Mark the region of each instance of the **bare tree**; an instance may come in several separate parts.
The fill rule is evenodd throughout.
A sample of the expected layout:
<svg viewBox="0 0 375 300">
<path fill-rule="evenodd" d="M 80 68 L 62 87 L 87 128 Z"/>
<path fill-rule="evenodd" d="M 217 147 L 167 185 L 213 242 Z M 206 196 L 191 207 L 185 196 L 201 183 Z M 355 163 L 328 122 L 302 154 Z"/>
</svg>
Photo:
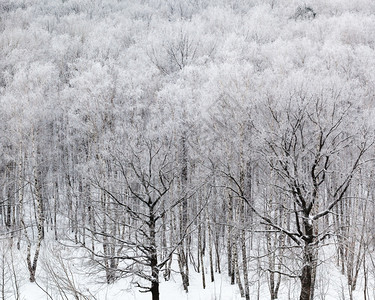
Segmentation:
<svg viewBox="0 0 375 300">
<path fill-rule="evenodd" d="M 347 192 L 357 172 L 365 162 L 365 154 L 373 143 L 366 130 L 359 129 L 354 132 L 349 131 L 348 127 L 355 112 L 350 103 L 337 99 L 329 104 L 319 97 L 308 98 L 302 94 L 290 100 L 286 106 L 279 109 L 270 104 L 266 110 L 269 130 L 264 138 L 265 142 L 260 150 L 268 163 L 271 171 L 277 173 L 278 179 L 277 186 L 280 192 L 288 196 L 290 200 L 287 204 L 294 223 L 288 228 L 261 211 L 246 197 L 241 184 L 232 174 L 227 174 L 236 187 L 230 190 L 248 203 L 262 222 L 279 231 L 292 241 L 301 251 L 301 268 L 298 273 L 301 284 L 300 300 L 311 300 L 313 296 L 319 246 L 321 242 L 332 234 L 329 227 L 322 227 L 322 220 L 328 216 L 338 204 L 347 199 Z M 334 180 L 338 180 L 336 184 L 332 184 Z"/>
<path fill-rule="evenodd" d="M 162 225 L 164 219 L 188 197 L 190 192 L 188 190 L 181 198 L 173 199 L 172 194 L 174 180 L 179 173 L 172 153 L 171 144 L 168 140 L 156 139 L 146 139 L 139 142 L 133 147 L 128 148 L 129 152 L 115 151 L 111 157 L 113 162 L 112 169 L 114 175 L 111 179 L 98 176 L 95 181 L 95 185 L 101 192 L 106 201 L 98 211 L 103 220 L 96 223 L 100 230 L 94 231 L 90 229 L 94 239 L 102 238 L 104 251 L 94 251 L 90 248 L 86 247 L 96 258 L 99 263 L 104 267 L 111 270 L 112 274 L 117 273 L 117 277 L 133 277 L 134 283 L 144 292 L 151 292 L 153 300 L 159 300 L 159 275 L 161 271 L 171 259 L 174 252 L 181 245 L 192 222 L 188 223 L 182 234 L 178 233 L 170 243 L 162 239 L 165 234 L 162 230 L 172 230 Z M 108 265 L 108 261 L 117 263 Z"/>
</svg>

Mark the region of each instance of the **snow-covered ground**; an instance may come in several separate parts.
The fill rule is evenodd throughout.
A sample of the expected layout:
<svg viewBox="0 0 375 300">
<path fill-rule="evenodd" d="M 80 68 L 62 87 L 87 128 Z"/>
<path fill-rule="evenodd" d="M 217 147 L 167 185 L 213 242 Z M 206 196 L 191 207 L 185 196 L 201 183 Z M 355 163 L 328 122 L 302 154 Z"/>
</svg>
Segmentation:
<svg viewBox="0 0 375 300">
<path fill-rule="evenodd" d="M 70 299 L 115 300 L 151 300 L 151 293 L 141 293 L 131 282 L 131 278 L 124 278 L 110 285 L 96 281 L 101 276 L 92 277 L 90 273 L 99 271 L 85 260 L 81 258 L 84 253 L 81 249 L 64 247 L 58 243 L 53 246 L 44 246 L 39 262 L 36 283 L 29 283 L 28 274 L 25 258 L 25 249 L 17 250 L 15 246 L 11 249 L 4 245 L 3 250 L 5 266 L 4 273 L 5 280 L 4 299 L 36 300 L 47 299 L 51 300 Z M 210 282 L 209 274 L 206 269 L 206 289 L 202 288 L 202 275 L 198 273 L 191 266 L 189 293 L 185 292 L 182 287 L 180 273 L 172 272 L 170 280 L 165 282 L 161 275 L 160 294 L 162 300 L 238 300 L 242 299 L 237 285 L 231 285 L 229 278 L 225 273 L 220 274 L 216 273 L 214 282 Z M 346 279 L 335 265 L 335 250 L 333 245 L 321 249 L 320 256 L 323 262 L 318 271 L 315 294 L 315 299 L 324 300 L 350 299 Z M 250 275 L 252 282 L 250 289 L 251 299 L 270 299 L 267 282 L 264 275 L 258 281 L 255 273 Z M 279 300 L 298 299 L 299 285 L 297 280 L 284 278 L 280 288 Z M 364 283 L 359 280 L 357 289 L 354 293 L 353 299 L 364 299 L 363 287 Z M 369 297 L 375 297 L 373 292 Z M 175 272 L 178 266 L 174 266 Z M 16 289 L 19 293 L 17 297 Z"/>
</svg>

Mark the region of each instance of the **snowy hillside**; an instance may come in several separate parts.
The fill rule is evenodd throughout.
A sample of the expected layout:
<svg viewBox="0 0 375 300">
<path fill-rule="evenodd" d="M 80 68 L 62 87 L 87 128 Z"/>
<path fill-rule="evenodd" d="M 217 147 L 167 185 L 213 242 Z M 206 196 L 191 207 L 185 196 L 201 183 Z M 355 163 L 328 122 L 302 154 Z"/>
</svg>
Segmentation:
<svg viewBox="0 0 375 300">
<path fill-rule="evenodd" d="M 1 0 L 0 8 L 0 299 L 77 299 L 103 300 L 132 299 L 223 299 L 301 299 L 375 299 L 374 183 L 375 1 L 194 0 Z"/>
</svg>

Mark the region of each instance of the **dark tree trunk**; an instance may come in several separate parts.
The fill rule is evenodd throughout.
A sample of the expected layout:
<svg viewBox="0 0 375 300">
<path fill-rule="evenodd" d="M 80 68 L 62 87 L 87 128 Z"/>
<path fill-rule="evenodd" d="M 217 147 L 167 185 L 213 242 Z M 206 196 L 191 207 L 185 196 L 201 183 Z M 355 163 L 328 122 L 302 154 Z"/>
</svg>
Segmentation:
<svg viewBox="0 0 375 300">
<path fill-rule="evenodd" d="M 151 289 L 152 296 L 152 300 L 159 300 L 160 296 L 159 291 L 159 282 L 152 282 Z"/>
<path fill-rule="evenodd" d="M 312 269 L 311 265 L 305 265 L 302 270 L 301 283 L 301 291 L 300 300 L 311 300 L 312 279 Z"/>
<path fill-rule="evenodd" d="M 303 265 L 301 277 L 301 289 L 300 300 L 311 300 L 313 294 L 314 284 L 313 275 L 314 277 L 314 260 L 313 229 L 313 225 L 309 223 L 308 215 L 306 215 L 304 223 L 304 227 L 306 235 L 305 244 L 303 250 Z"/>
<path fill-rule="evenodd" d="M 152 276 L 151 286 L 150 290 L 152 294 L 152 300 L 159 300 L 159 272 L 157 252 L 156 241 L 156 224 L 155 217 L 153 209 L 153 203 L 149 202 L 149 223 L 150 245 L 150 256 L 151 278 Z"/>
<path fill-rule="evenodd" d="M 153 279 L 151 283 L 151 287 L 150 290 L 152 294 L 152 300 L 159 300 L 159 270 L 157 264 L 157 257 L 156 250 L 154 254 L 153 252 L 151 259 L 151 263 L 152 277 Z"/>
</svg>

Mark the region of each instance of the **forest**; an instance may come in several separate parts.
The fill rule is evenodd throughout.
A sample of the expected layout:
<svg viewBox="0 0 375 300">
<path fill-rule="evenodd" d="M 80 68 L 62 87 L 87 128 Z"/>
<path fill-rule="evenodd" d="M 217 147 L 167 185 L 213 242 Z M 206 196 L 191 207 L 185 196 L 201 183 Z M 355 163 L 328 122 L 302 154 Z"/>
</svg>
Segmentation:
<svg viewBox="0 0 375 300">
<path fill-rule="evenodd" d="M 146 300 L 192 299 L 213 300 L 266 299 L 337 300 L 375 299 L 375 163 L 375 2 L 371 0 L 75 0 L 0 0 L 0 300 Z"/>
</svg>

